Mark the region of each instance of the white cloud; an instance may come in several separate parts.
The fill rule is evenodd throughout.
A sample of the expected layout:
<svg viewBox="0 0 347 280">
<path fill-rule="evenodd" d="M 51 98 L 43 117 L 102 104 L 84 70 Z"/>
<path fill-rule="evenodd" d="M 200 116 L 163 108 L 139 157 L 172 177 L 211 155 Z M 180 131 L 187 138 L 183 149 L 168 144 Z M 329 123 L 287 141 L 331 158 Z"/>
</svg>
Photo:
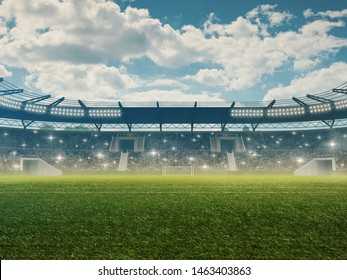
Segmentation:
<svg viewBox="0 0 347 280">
<path fill-rule="evenodd" d="M 69 99 L 76 99 L 89 100 L 91 95 L 95 99 L 122 99 L 129 89 L 136 85 L 135 81 L 129 75 L 122 73 L 115 67 L 108 67 L 102 64 L 90 65 L 87 64 L 73 65 L 66 63 L 58 63 L 54 64 L 39 64 L 32 69 L 32 73 L 26 77 L 25 85 L 28 86 L 37 88 L 44 92 L 53 93 L 58 96 L 63 96 Z"/>
<path fill-rule="evenodd" d="M 152 81 L 148 81 L 142 80 L 143 81 L 138 81 L 138 87 L 145 87 L 168 88 L 173 88 L 177 89 L 188 90 L 189 88 L 189 86 L 174 79 L 164 78 L 159 78 Z"/>
<path fill-rule="evenodd" d="M 52 0 L 19 1 L 11 0 L 3 0 L 0 5 L 0 17 L 8 22 L 15 22 L 15 26 L 8 30 L 4 21 L 0 21 L 0 50 L 0 60 L 4 65 L 22 68 L 28 72 L 27 84 L 53 94 L 90 99 L 103 97 L 132 98 L 132 91 L 139 98 L 144 95 L 143 91 L 147 90 L 146 96 L 160 92 L 163 98 L 171 95 L 159 90 L 167 89 L 171 94 L 175 90 L 185 96 L 190 88 L 186 81 L 191 81 L 220 88 L 224 90 L 240 90 L 252 87 L 264 77 L 289 64 L 297 71 L 305 71 L 310 70 L 324 60 L 330 54 L 334 54 L 347 45 L 347 40 L 330 34 L 332 28 L 343 28 L 344 21 L 315 20 L 295 30 L 277 32 L 275 28 L 292 19 L 293 15 L 286 11 L 278 11 L 276 5 L 260 5 L 244 16 L 222 25 L 212 13 L 201 29 L 190 25 L 177 30 L 152 17 L 147 9 L 128 7 L 123 11 L 113 1 L 99 0 L 68 0 L 64 1 Z M 157 79 L 157 73 L 145 80 L 128 73 L 123 66 L 142 58 L 150 58 L 157 67 L 178 68 L 202 61 L 203 65 L 195 74 L 183 77 L 178 76 L 176 80 L 164 78 Z M 314 12 L 307 10 L 303 13 L 307 16 Z M 122 65 L 117 67 L 109 64 Z"/>
<path fill-rule="evenodd" d="M 258 19 L 263 16 L 265 16 L 269 22 L 270 26 L 276 26 L 280 25 L 284 22 L 288 21 L 293 18 L 293 15 L 286 11 L 284 12 L 279 12 L 275 10 L 277 6 L 278 5 L 272 5 L 267 4 L 263 5 L 260 5 L 251 11 L 247 13 L 247 18 L 252 19 Z"/>
<path fill-rule="evenodd" d="M 7 31 L 6 23 L 1 17 L 0 19 L 0 36 L 4 35 Z M 1 40 L 1 36 L 0 38 Z"/>
<path fill-rule="evenodd" d="M 296 71 L 300 71 L 300 72 L 312 69 L 313 68 L 321 62 L 321 60 L 320 59 L 316 59 L 302 58 L 304 59 L 299 59 L 294 62 L 294 68 Z"/>
<path fill-rule="evenodd" d="M 110 1 L 94 0 L 87 0 L 82 2 L 78 0 L 73 0 L 61 2 L 52 0 L 22 1 L 6 0 L 0 7 L 0 13 L 7 21 L 15 18 L 16 26 L 12 28 L 0 43 L 0 47 L 6 55 L 0 58 L 16 66 L 25 67 L 32 62 L 59 61 L 67 61 L 71 63 L 103 63 L 109 58 L 118 59 L 122 61 L 148 56 L 159 65 L 167 67 L 178 67 L 189 63 L 194 55 L 194 49 L 189 49 L 182 40 L 179 32 L 167 25 L 162 25 L 160 21 L 151 17 L 146 9 L 127 7 L 125 11 L 121 11 L 118 5 Z M 21 57 L 16 56 L 21 52 Z"/>
<path fill-rule="evenodd" d="M 347 9 L 344 9 L 340 11 L 334 11 L 330 10 L 323 12 L 319 12 L 315 13 L 311 10 L 313 9 L 308 9 L 304 11 L 304 15 L 306 18 L 316 16 L 325 17 L 334 18 L 332 19 L 339 18 L 347 17 Z"/>
<path fill-rule="evenodd" d="M 304 10 L 303 14 L 305 18 L 311 17 L 315 15 L 314 14 L 312 10 L 313 9 L 307 9 L 305 10 Z"/>
<path fill-rule="evenodd" d="M 216 87 L 227 87 L 231 83 L 230 82 L 225 71 L 220 69 L 200 69 L 197 73 L 196 75 L 187 75 L 182 79 L 189 80 L 201 83 L 211 86 Z"/>
<path fill-rule="evenodd" d="M 197 70 L 196 74 L 187 76 L 184 78 L 205 84 L 222 87 L 227 90 L 240 90 L 252 87 L 265 75 L 271 74 L 285 65 L 289 62 L 293 62 L 293 69 L 297 71 L 305 71 L 310 70 L 324 60 L 330 54 L 334 54 L 342 48 L 347 46 L 347 40 L 328 34 L 333 28 L 344 27 L 344 21 L 332 22 L 325 20 L 316 20 L 303 26 L 296 31 L 283 31 L 271 36 L 263 36 L 261 23 L 259 21 L 252 23 L 248 20 L 257 16 L 262 12 L 273 12 L 274 6 L 270 5 L 259 7 L 248 14 L 246 19 L 241 17 L 229 24 L 217 24 L 213 13 L 205 23 L 203 32 L 199 29 L 192 26 L 185 27 L 184 31 L 185 41 L 193 47 L 205 53 L 207 59 L 211 62 L 220 65 L 219 70 L 214 69 L 210 70 L 206 69 Z"/>
<path fill-rule="evenodd" d="M 209 94 L 205 92 L 197 94 L 188 94 L 178 90 L 148 90 L 150 91 L 136 92 L 132 93 L 125 96 L 125 100 L 130 101 L 168 101 L 172 103 L 174 102 L 189 101 L 221 101 L 223 100 L 218 93 L 213 94 Z"/>
<path fill-rule="evenodd" d="M 249 20 L 244 18 L 240 16 L 234 21 L 229 24 L 222 24 L 216 23 L 217 19 L 213 13 L 212 13 L 204 24 L 204 28 L 203 31 L 205 35 L 211 35 L 224 36 L 243 37 L 247 37 L 255 35 L 258 33 L 258 26 L 252 24 Z"/>
<path fill-rule="evenodd" d="M 346 81 L 347 64 L 342 62 L 338 62 L 333 64 L 329 67 L 313 71 L 302 77 L 297 78 L 291 81 L 290 85 L 286 86 L 281 85 L 268 91 L 263 100 L 282 99 L 290 98 L 293 96 L 303 96 L 307 94 L 312 94 L 319 93 L 324 91 L 329 90 L 341 84 Z"/>
<path fill-rule="evenodd" d="M 272 38 L 267 38 L 265 39 L 272 47 L 285 53 L 289 57 L 300 60 L 306 58 L 314 59 L 315 58 L 323 58 L 326 53 L 333 53 L 342 48 L 347 46 L 347 40 L 327 34 L 333 27 L 344 27 L 344 22 L 332 22 L 321 20 L 316 20 L 301 27 L 298 32 L 291 31 L 283 32 Z"/>
<path fill-rule="evenodd" d="M 12 76 L 12 72 L 6 69 L 6 67 L 4 65 L 0 64 L 0 77 L 7 77 Z"/>
</svg>

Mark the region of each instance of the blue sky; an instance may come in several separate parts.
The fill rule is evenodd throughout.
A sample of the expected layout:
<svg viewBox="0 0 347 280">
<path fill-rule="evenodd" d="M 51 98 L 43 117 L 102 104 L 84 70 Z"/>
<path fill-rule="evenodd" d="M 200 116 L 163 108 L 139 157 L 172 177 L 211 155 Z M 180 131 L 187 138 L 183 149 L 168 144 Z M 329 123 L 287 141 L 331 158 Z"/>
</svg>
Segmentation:
<svg viewBox="0 0 347 280">
<path fill-rule="evenodd" d="M 103 99 L 141 101 L 214 101 L 223 100 L 250 101 L 284 99 L 327 90 L 347 81 L 347 4 L 342 1 L 295 1 L 284 0 L 278 1 L 184 0 L 118 0 L 114 1 L 96 0 L 38 0 L 28 1 L 0 0 L 0 76 L 30 91 L 46 93 L 71 99 L 94 100 Z"/>
</svg>

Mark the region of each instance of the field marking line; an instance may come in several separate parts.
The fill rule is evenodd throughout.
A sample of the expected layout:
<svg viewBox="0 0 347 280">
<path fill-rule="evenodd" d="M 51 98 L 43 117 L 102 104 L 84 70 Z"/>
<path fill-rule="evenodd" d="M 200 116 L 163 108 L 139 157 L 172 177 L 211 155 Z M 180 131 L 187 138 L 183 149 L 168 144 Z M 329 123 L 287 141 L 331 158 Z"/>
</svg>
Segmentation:
<svg viewBox="0 0 347 280">
<path fill-rule="evenodd" d="M 86 191 L 76 192 L 68 192 L 64 191 L 60 192 L 59 191 L 53 192 L 45 191 L 47 192 L 37 192 L 21 191 L 15 192 L 11 191 L 13 192 L 0 192 L 0 194 L 345 194 L 346 192 L 329 191 L 329 192 L 307 192 L 301 191 L 303 192 L 292 191 L 294 192 L 288 191 L 282 191 L 278 192 L 272 191 L 263 191 L 265 192 L 257 191 L 252 191 L 238 192 L 234 191 L 226 192 L 163 192 L 110 192 L 107 191 L 103 192 Z"/>
</svg>

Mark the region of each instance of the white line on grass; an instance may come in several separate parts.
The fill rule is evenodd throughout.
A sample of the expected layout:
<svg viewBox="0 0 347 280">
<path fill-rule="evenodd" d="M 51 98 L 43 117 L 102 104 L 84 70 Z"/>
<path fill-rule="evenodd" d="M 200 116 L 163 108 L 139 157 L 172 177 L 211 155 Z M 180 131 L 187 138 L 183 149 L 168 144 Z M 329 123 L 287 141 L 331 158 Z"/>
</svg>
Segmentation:
<svg viewBox="0 0 347 280">
<path fill-rule="evenodd" d="M 326 192 L 301 192 L 293 191 L 295 192 L 286 191 L 288 192 L 282 191 L 278 192 L 272 191 L 266 191 L 262 192 L 260 191 L 254 192 L 256 191 L 234 192 L 110 192 L 91 191 L 71 192 L 58 192 L 60 191 L 52 192 L 37 192 L 21 191 L 15 192 L 11 191 L 13 192 L 0 192 L 0 194 L 343 194 L 346 192 L 336 192 L 332 191 Z"/>
</svg>

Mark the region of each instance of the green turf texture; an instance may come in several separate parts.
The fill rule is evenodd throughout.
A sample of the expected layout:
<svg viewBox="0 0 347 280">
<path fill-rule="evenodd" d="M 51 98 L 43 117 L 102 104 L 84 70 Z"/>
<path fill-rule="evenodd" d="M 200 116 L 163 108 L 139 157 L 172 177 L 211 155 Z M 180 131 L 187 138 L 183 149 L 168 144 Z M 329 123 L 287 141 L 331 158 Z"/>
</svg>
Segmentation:
<svg viewBox="0 0 347 280">
<path fill-rule="evenodd" d="M 241 176 L 80 176 L 48 177 L 44 178 L 0 176 L 0 259 L 176 259 L 347 259 L 347 177 Z"/>
</svg>

